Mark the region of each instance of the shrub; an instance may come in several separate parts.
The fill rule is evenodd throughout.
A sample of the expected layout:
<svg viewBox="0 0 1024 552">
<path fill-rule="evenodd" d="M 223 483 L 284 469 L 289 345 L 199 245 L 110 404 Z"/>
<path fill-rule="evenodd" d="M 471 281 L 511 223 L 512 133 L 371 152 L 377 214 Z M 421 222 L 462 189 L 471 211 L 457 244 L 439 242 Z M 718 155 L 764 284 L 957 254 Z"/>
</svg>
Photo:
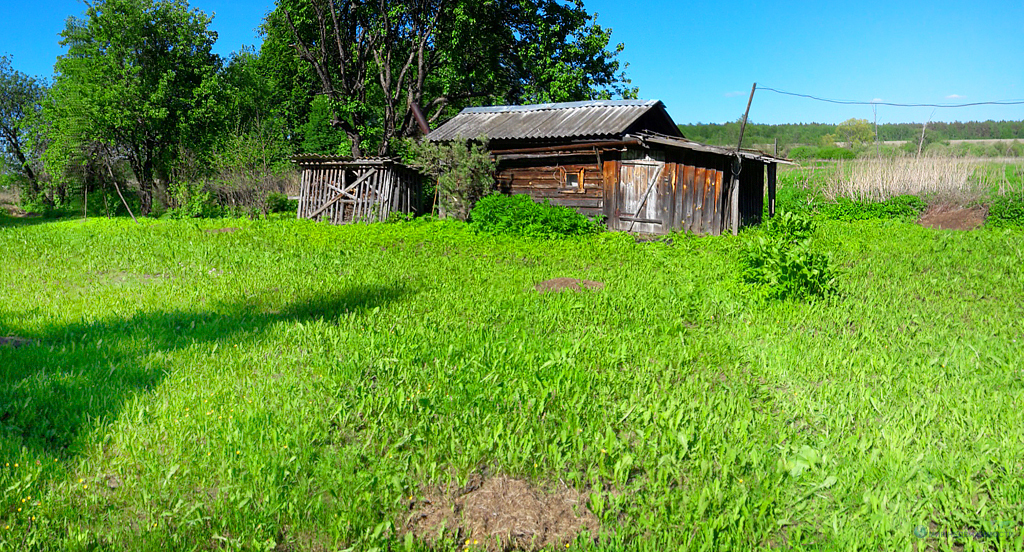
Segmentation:
<svg viewBox="0 0 1024 552">
<path fill-rule="evenodd" d="M 853 159 L 857 156 L 853 151 L 845 148 L 834 146 L 826 146 L 817 149 L 817 153 L 816 157 L 819 159 L 840 160 L 846 160 Z"/>
<path fill-rule="evenodd" d="M 172 206 L 166 213 L 172 218 L 179 219 L 220 216 L 220 210 L 213 200 L 212 194 L 208 191 L 203 183 L 186 181 L 173 183 L 169 187 Z"/>
<path fill-rule="evenodd" d="M 748 242 L 743 254 L 744 269 L 742 278 L 755 288 L 759 296 L 765 299 L 776 299 L 824 297 L 832 291 L 835 281 L 828 256 L 811 251 L 813 222 L 809 215 L 783 212 L 768 220 L 765 225 L 765 233 Z"/>
<path fill-rule="evenodd" d="M 1017 192 L 996 196 L 990 204 L 987 222 L 990 226 L 998 227 L 1024 226 L 1024 192 Z"/>
<path fill-rule="evenodd" d="M 555 238 L 591 234 L 599 232 L 602 228 L 600 224 L 568 207 L 550 205 L 547 201 L 539 204 L 527 195 L 506 195 L 496 194 L 480 199 L 472 211 L 472 224 L 480 231 L 493 234 L 534 237 Z"/>
<path fill-rule="evenodd" d="M 792 159 L 804 160 L 815 159 L 817 155 L 818 148 L 811 146 L 800 146 L 792 148 L 787 155 Z"/>
<path fill-rule="evenodd" d="M 406 161 L 436 179 L 438 196 L 446 215 L 461 220 L 467 220 L 474 205 L 482 198 L 492 193 L 495 188 L 494 174 L 495 164 L 487 151 L 487 139 L 481 135 L 475 142 L 458 140 L 450 143 L 440 144 L 424 140 L 419 142 L 407 142 Z"/>
<path fill-rule="evenodd" d="M 289 212 L 293 213 L 297 211 L 298 201 L 290 199 L 285 194 L 276 192 L 268 194 L 266 201 L 268 213 L 285 213 Z"/>
<path fill-rule="evenodd" d="M 881 202 L 857 201 L 841 197 L 837 199 L 837 203 L 823 206 L 822 213 L 827 217 L 834 220 L 848 221 L 878 219 L 889 219 L 912 220 L 917 219 L 922 211 L 927 207 L 926 203 L 918 197 L 910 195 L 900 195 Z"/>
</svg>

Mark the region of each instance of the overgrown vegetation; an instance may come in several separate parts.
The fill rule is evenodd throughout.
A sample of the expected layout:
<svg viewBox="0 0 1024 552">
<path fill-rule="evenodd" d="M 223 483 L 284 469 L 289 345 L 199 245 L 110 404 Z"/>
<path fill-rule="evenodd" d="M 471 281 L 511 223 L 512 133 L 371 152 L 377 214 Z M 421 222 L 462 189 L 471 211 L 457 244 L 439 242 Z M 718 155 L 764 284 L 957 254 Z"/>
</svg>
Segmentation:
<svg viewBox="0 0 1024 552">
<path fill-rule="evenodd" d="M 541 238 L 558 238 L 580 236 L 597 233 L 602 230 L 603 225 L 568 207 L 551 205 L 547 202 L 537 203 L 527 195 L 512 195 L 494 194 L 481 199 L 471 211 L 473 226 L 483 232 L 498 235 L 502 235 Z"/>
<path fill-rule="evenodd" d="M 463 221 L 468 220 L 471 210 L 476 203 L 496 189 L 494 176 L 495 162 L 487 151 L 487 138 L 482 136 L 475 140 L 457 141 L 438 143 L 426 141 L 407 141 L 407 158 L 409 163 L 433 178 L 436 186 L 435 193 L 443 216 L 450 216 Z"/>
<path fill-rule="evenodd" d="M 776 299 L 824 297 L 832 291 L 835 285 L 835 279 L 828 255 L 813 249 L 812 238 L 814 231 L 814 222 L 810 215 L 785 211 L 765 221 L 763 233 L 749 240 L 743 253 L 743 279 L 754 287 L 758 296 L 767 299 Z"/>
<path fill-rule="evenodd" d="M 836 199 L 836 203 L 822 206 L 822 211 L 825 216 L 837 220 L 849 221 L 875 219 L 897 219 L 912 222 L 918 218 L 927 206 L 925 201 L 915 196 L 907 195 L 900 195 L 878 202 L 852 200 L 842 197 Z"/>
<path fill-rule="evenodd" d="M 742 278 L 744 244 L 754 234 L 640 243 L 618 232 L 551 241 L 488 235 L 453 220 L 334 227 L 305 221 L 194 220 L 174 221 L 0 219 L 0 335 L 30 341 L 0 348 L 0 550 L 406 549 L 405 524 L 437 485 L 464 486 L 472 475 L 508 474 L 546 492 L 564 483 L 577 490 L 600 522 L 595 533 L 570 543 L 571 550 L 676 549 L 1014 549 L 1024 530 L 1021 457 L 1024 453 L 1024 391 L 1017 359 L 1024 357 L 1024 234 L 1011 228 L 945 233 L 894 220 L 838 221 L 819 218 L 811 233 L 813 252 L 831 252 L 836 288 L 829 301 L 759 301 Z M 537 294 L 532 286 L 557 276 L 601 281 L 603 290 Z M 458 549 L 466 545 L 449 534 L 437 549 Z"/>
</svg>

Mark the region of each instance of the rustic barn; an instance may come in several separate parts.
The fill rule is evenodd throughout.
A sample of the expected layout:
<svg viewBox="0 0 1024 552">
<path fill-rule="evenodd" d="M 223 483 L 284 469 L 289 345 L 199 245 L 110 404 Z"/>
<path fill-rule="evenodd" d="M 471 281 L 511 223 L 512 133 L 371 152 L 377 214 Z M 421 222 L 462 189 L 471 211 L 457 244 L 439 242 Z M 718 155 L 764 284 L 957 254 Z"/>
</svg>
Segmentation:
<svg viewBox="0 0 1024 552">
<path fill-rule="evenodd" d="M 314 155 L 293 156 L 293 162 L 301 168 L 301 181 L 297 217 L 340 224 L 355 222 L 369 222 L 385 220 L 393 212 L 416 214 L 421 211 L 421 196 L 422 176 L 417 171 L 390 158 L 364 158 L 356 159 Z"/>
<path fill-rule="evenodd" d="M 605 215 L 609 229 L 656 234 L 679 231 L 702 234 L 736 233 L 740 225 L 760 222 L 764 205 L 766 181 L 770 214 L 774 213 L 776 165 L 784 160 L 756 151 L 703 145 L 684 138 L 660 101 L 612 100 L 533 105 L 468 108 L 428 135 L 427 139 L 440 142 L 487 136 L 491 154 L 496 160 L 498 185 L 504 193 L 527 194 L 537 200 L 571 207 L 587 215 Z"/>
</svg>

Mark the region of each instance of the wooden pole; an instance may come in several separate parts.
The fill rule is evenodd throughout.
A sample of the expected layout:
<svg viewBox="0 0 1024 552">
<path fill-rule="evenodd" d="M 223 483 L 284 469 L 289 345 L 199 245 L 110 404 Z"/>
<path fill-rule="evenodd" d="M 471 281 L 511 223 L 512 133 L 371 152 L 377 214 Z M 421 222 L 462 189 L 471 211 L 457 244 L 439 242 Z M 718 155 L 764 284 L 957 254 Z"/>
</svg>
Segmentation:
<svg viewBox="0 0 1024 552">
<path fill-rule="evenodd" d="M 776 185 L 777 167 L 777 163 L 769 163 L 767 167 L 769 214 L 770 219 L 775 215 Z"/>
</svg>

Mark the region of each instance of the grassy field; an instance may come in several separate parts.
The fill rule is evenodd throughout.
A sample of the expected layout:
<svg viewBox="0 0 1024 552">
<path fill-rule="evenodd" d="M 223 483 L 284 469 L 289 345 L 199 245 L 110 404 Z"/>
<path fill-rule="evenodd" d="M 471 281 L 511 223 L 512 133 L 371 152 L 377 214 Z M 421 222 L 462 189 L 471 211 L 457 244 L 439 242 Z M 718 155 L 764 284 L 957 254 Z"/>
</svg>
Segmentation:
<svg viewBox="0 0 1024 552">
<path fill-rule="evenodd" d="M 935 231 L 900 221 L 820 222 L 814 247 L 831 255 L 838 272 L 836 296 L 811 302 L 759 302 L 740 278 L 740 250 L 757 228 L 737 237 L 673 237 L 672 242 L 637 243 L 621 233 L 558 241 L 488 237 L 454 221 L 332 227 L 296 221 L 0 220 L 0 335 L 31 340 L 25 347 L 0 346 L 0 550 L 379 550 L 500 548 L 468 529 L 432 528 L 432 539 L 409 529 L 426 502 L 470 481 L 505 476 L 527 482 L 539 497 L 572 490 L 598 523 L 552 546 L 575 549 L 1019 550 L 1024 547 L 1024 231 L 1018 230 Z M 557 276 L 600 281 L 604 289 L 540 294 L 533 285 Z"/>
</svg>

